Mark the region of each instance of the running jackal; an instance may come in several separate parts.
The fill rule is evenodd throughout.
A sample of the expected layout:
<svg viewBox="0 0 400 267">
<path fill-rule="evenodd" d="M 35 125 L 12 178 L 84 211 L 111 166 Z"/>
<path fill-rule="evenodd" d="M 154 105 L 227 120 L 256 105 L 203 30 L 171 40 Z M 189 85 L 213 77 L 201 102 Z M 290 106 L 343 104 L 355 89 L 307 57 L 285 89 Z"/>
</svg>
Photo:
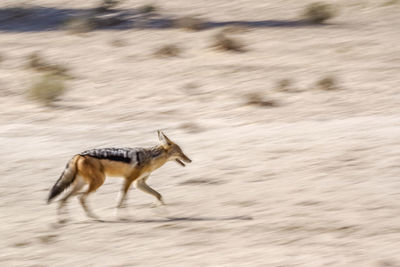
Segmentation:
<svg viewBox="0 0 400 267">
<path fill-rule="evenodd" d="M 65 169 L 51 190 L 48 199 L 48 203 L 70 186 L 72 186 L 72 190 L 60 200 L 60 204 L 58 208 L 59 214 L 70 197 L 81 193 L 79 200 L 84 210 L 89 217 L 97 219 L 97 217 L 91 212 L 86 203 L 87 196 L 96 190 L 104 183 L 106 176 L 119 176 L 124 178 L 125 180 L 122 190 L 122 195 L 117 208 L 123 207 L 126 199 L 128 190 L 133 182 L 138 189 L 155 197 L 163 204 L 162 195 L 147 185 L 146 181 L 151 173 L 162 166 L 168 161 L 174 160 L 181 165 L 185 166 L 184 162 L 189 163 L 192 161 L 183 152 L 181 148 L 173 142 L 162 132 L 158 130 L 158 136 L 160 141 L 158 145 L 148 148 L 108 148 L 88 150 L 74 156 L 68 163 Z M 80 192 L 86 184 L 88 189 Z"/>
</svg>

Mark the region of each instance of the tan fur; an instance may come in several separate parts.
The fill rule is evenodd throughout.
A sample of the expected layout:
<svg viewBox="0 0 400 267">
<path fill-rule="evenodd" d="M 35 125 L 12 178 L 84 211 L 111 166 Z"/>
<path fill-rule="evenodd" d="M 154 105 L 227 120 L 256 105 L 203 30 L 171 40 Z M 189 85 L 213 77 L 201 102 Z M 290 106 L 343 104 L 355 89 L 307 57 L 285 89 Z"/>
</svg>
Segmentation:
<svg viewBox="0 0 400 267">
<path fill-rule="evenodd" d="M 179 146 L 166 137 L 163 133 L 159 132 L 160 145 L 150 149 L 157 150 L 160 154 L 152 158 L 146 158 L 143 165 L 133 165 L 129 163 L 104 159 L 100 159 L 87 155 L 79 155 L 75 156 L 76 168 L 76 179 L 72 184 L 72 191 L 60 200 L 59 213 L 65 205 L 68 198 L 79 193 L 84 186 L 88 184 L 88 188 L 84 191 L 80 197 L 80 201 L 83 208 L 88 216 L 93 218 L 97 218 L 90 210 L 86 203 L 86 199 L 89 194 L 97 190 L 104 182 L 107 176 L 116 176 L 123 177 L 125 180 L 122 190 L 122 195 L 117 208 L 123 207 L 130 185 L 135 182 L 135 186 L 140 190 L 146 193 L 153 195 L 160 203 L 164 204 L 161 194 L 146 184 L 146 181 L 151 173 L 162 166 L 168 161 L 175 160 L 179 163 L 184 166 L 183 162 L 192 162 L 182 151 Z"/>
</svg>

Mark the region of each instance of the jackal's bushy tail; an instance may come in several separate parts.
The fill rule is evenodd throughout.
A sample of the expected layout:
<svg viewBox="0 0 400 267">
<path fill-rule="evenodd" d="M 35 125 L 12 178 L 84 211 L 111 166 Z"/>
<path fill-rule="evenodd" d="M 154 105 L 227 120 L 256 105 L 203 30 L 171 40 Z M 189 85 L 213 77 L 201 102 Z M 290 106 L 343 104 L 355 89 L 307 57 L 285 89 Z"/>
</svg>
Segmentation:
<svg viewBox="0 0 400 267">
<path fill-rule="evenodd" d="M 48 198 L 47 203 L 50 203 L 52 199 L 53 199 L 60 194 L 72 184 L 75 179 L 76 175 L 76 162 L 80 155 L 76 155 L 69 161 L 66 167 L 62 173 L 60 177 L 54 185 L 51 190 Z"/>
</svg>

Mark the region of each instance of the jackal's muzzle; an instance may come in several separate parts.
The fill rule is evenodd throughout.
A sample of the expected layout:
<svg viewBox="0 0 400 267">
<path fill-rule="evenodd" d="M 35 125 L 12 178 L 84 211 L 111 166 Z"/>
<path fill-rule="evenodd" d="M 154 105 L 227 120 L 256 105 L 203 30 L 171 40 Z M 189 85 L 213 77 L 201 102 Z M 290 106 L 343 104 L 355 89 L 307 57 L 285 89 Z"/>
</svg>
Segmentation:
<svg viewBox="0 0 400 267">
<path fill-rule="evenodd" d="M 176 159 L 176 162 L 180 164 L 180 165 L 184 167 L 187 166 L 181 161 L 184 161 L 186 163 L 191 163 L 192 161 L 191 159 L 186 156 L 187 155 L 182 154 L 181 156 L 180 154 L 180 159 Z"/>
</svg>

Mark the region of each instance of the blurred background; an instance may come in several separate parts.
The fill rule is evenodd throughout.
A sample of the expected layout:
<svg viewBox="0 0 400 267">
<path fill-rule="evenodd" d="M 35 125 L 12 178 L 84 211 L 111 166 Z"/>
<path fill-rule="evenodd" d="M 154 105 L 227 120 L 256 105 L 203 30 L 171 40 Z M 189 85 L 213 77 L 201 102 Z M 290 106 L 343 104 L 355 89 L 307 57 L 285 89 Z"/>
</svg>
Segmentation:
<svg viewBox="0 0 400 267">
<path fill-rule="evenodd" d="M 400 48 L 399 44 L 400 0 L 343 0 L 318 2 L 289 0 L 273 1 L 242 0 L 100 1 L 37 0 L 33 1 L 3 0 L 0 4 L 0 249 L 0 265 L 5 266 L 338 266 L 400 266 L 400 154 Z M 148 183 L 164 196 L 166 207 L 155 206 L 153 197 L 131 188 L 126 215 L 130 220 L 121 221 L 114 215 L 122 179 L 111 178 L 88 200 L 90 207 L 106 222 L 100 223 L 87 219 L 77 200 L 72 198 L 68 207 L 71 219 L 66 225 L 57 223 L 56 204 L 45 205 L 49 190 L 73 155 L 90 148 L 150 146 L 158 142 L 156 132 L 160 128 L 194 161 L 185 168 L 170 162 L 154 173 Z"/>
</svg>

